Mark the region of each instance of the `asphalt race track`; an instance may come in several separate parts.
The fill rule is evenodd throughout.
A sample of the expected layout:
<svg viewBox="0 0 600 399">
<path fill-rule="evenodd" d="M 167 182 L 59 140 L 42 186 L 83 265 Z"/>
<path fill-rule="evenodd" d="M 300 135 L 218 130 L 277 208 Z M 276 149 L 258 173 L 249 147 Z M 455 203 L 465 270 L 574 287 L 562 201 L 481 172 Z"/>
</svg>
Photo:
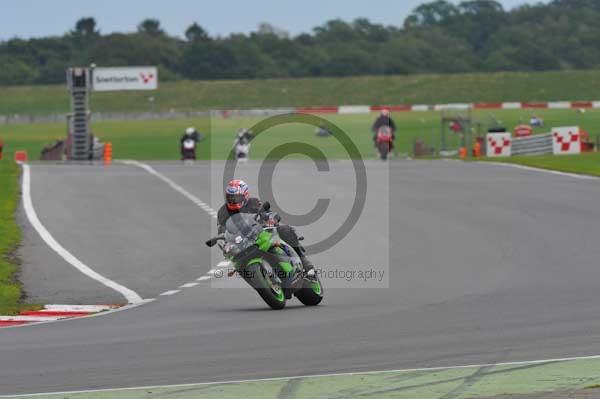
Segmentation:
<svg viewBox="0 0 600 399">
<path fill-rule="evenodd" d="M 42 222 L 60 243 L 97 272 L 154 301 L 143 306 L 99 317 L 0 330 L 0 394 L 11 394 L 233 380 L 330 373 L 491 363 L 600 354 L 600 182 L 485 164 L 436 161 L 368 161 L 366 206 L 354 229 L 336 246 L 311 257 L 324 271 L 365 269 L 383 273 L 382 280 L 361 281 L 329 276 L 325 281 L 326 297 L 321 307 L 307 308 L 292 300 L 285 311 L 270 311 L 251 289 L 218 288 L 209 280 L 170 296 L 159 296 L 205 274 L 221 260 L 219 251 L 202 245 L 214 232 L 214 218 L 167 184 L 137 166 L 32 165 L 32 201 Z M 344 221 L 355 198 L 354 172 L 349 162 L 331 162 L 331 172 L 318 172 L 312 163 L 300 161 L 280 162 L 274 176 L 276 200 L 289 213 L 306 213 L 320 196 L 332 199 L 327 212 L 317 223 L 300 228 L 308 244 L 326 237 Z M 24 283 L 31 301 L 47 303 L 124 303 L 122 295 L 84 276 L 46 247 L 22 214 L 25 242 L 21 250 Z M 194 166 L 154 163 L 152 167 L 216 209 L 220 205 L 223 164 L 198 163 Z M 249 163 L 238 172 L 256 188 L 257 164 Z"/>
</svg>

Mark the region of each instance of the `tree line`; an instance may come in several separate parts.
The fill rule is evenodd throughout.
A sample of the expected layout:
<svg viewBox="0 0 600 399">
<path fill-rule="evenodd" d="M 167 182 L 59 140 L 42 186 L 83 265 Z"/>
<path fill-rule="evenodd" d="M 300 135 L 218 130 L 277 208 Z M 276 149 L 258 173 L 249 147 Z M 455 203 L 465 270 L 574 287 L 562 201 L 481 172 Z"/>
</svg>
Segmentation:
<svg viewBox="0 0 600 399">
<path fill-rule="evenodd" d="M 361 18 L 352 21 L 330 20 L 310 32 L 292 36 L 284 30 L 265 23 L 249 34 L 234 33 L 223 37 L 210 36 L 201 25 L 195 23 L 188 27 L 183 38 L 167 35 L 157 19 L 146 19 L 139 24 L 136 32 L 101 34 L 94 18 L 81 18 L 70 31 L 59 37 L 34 38 L 26 40 L 15 38 L 0 42 L 0 85 L 48 84 L 64 82 L 66 67 L 94 63 L 100 66 L 159 65 L 161 80 L 198 79 L 235 79 L 342 76 L 505 71 L 530 71 L 598 68 L 600 64 L 600 0 L 554 0 L 547 4 L 525 5 L 509 10 L 494 0 L 467 0 L 456 5 L 446 0 L 438 0 L 417 6 L 408 17 L 396 26 L 386 26 Z"/>
</svg>

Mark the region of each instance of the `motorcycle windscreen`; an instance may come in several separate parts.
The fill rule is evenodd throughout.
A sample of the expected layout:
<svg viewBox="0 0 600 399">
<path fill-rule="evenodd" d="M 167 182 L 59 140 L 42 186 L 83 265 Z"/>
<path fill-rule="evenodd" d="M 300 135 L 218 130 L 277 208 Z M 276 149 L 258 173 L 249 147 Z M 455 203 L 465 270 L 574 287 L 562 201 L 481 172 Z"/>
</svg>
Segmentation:
<svg viewBox="0 0 600 399">
<path fill-rule="evenodd" d="M 228 251 L 232 254 L 237 254 L 255 243 L 258 236 L 262 230 L 262 225 L 255 220 L 255 214 L 243 213 L 239 213 L 231 216 L 226 223 L 225 240 Z"/>
</svg>

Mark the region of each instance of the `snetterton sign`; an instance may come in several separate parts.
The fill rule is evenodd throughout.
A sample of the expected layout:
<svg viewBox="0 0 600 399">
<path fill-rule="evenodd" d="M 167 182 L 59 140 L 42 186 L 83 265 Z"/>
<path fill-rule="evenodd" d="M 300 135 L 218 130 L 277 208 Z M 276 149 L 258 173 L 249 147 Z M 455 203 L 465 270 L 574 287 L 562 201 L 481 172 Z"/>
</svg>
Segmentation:
<svg viewBox="0 0 600 399">
<path fill-rule="evenodd" d="M 155 90 L 158 86 L 158 71 L 156 67 L 145 67 L 122 67 L 94 68 L 92 73 L 93 87 L 93 91 L 108 91 L 131 90 Z"/>
</svg>

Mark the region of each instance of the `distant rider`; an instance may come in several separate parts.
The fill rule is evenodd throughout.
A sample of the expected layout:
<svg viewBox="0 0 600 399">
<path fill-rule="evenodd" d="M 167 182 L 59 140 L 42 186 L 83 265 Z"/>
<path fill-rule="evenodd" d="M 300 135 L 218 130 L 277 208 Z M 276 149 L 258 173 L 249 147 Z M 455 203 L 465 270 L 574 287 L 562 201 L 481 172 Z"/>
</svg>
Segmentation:
<svg viewBox="0 0 600 399">
<path fill-rule="evenodd" d="M 181 144 L 185 141 L 189 139 L 191 139 L 197 144 L 202 139 L 202 135 L 197 131 L 195 127 L 188 127 L 180 140 Z"/>
<path fill-rule="evenodd" d="M 257 214 L 261 209 L 262 203 L 258 198 L 250 197 L 249 186 L 242 180 L 233 179 L 229 182 L 225 189 L 225 199 L 226 203 L 219 209 L 217 218 L 218 230 L 219 234 L 224 233 L 226 223 L 230 216 L 239 213 L 250 213 Z M 272 213 L 269 218 L 277 227 L 277 231 L 282 240 L 291 246 L 299 255 L 305 270 L 309 275 L 314 274 L 314 266 L 305 255 L 305 249 L 301 246 L 299 238 L 294 228 L 288 225 L 279 224 L 280 216 Z"/>
<path fill-rule="evenodd" d="M 238 144 L 245 145 L 249 143 L 253 137 L 253 135 L 251 131 L 245 128 L 243 128 L 237 131 L 234 143 L 236 145 Z"/>
<path fill-rule="evenodd" d="M 235 155 L 238 160 L 242 162 L 247 162 L 249 158 L 250 144 L 251 139 L 252 141 L 253 136 L 252 132 L 248 129 L 242 128 L 236 134 L 234 141 L 234 147 Z"/>
<path fill-rule="evenodd" d="M 373 140 L 375 145 L 377 144 L 376 139 L 377 141 L 377 134 L 380 128 L 384 126 L 390 127 L 392 135 L 392 140 L 395 141 L 396 127 L 395 123 L 391 117 L 388 109 L 382 109 L 379 116 L 374 122 L 371 129 L 373 133 Z"/>
</svg>

